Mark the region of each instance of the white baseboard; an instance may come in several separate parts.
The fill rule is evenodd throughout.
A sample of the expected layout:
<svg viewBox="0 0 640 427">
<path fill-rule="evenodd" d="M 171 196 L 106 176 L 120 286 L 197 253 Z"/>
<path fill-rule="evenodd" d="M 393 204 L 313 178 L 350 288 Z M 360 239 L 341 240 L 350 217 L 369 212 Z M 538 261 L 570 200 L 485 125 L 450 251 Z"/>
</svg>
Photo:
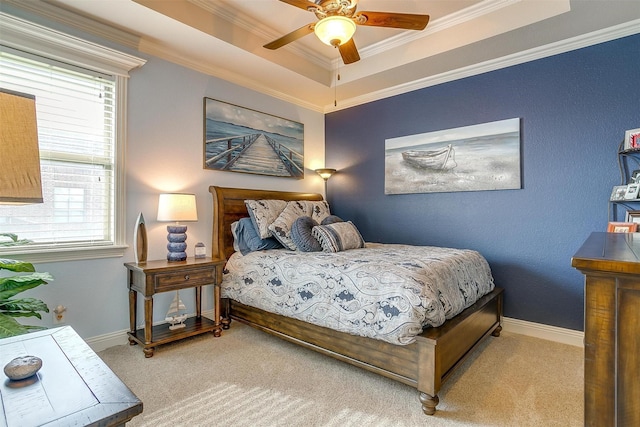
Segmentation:
<svg viewBox="0 0 640 427">
<path fill-rule="evenodd" d="M 128 329 L 123 330 L 114 332 L 90 338 L 85 340 L 90 347 L 96 352 L 99 352 L 106 349 L 114 346 L 123 345 L 128 343 L 127 335 Z"/>
<path fill-rule="evenodd" d="M 503 317 L 502 322 L 503 330 L 508 332 L 520 334 L 575 346 L 583 347 L 584 334 L 583 332 L 541 324 L 505 317 Z M 90 338 L 86 340 L 90 347 L 97 352 L 101 351 L 113 346 L 124 345 L 128 343 L 127 335 L 128 329 L 118 331 Z M 213 312 L 211 309 L 202 313 L 206 317 L 213 318 Z"/>
<path fill-rule="evenodd" d="M 88 344 L 95 352 L 99 352 L 108 348 L 115 346 L 128 344 L 128 340 L 127 333 L 130 329 L 122 329 L 124 330 L 117 331 L 102 335 L 89 338 L 85 340 Z M 213 310 L 203 310 L 202 315 L 211 319 L 214 319 Z M 154 326 L 160 324 L 166 323 L 163 319 L 157 322 L 154 322 Z M 188 317 L 193 317 L 197 313 L 191 313 Z M 141 328 L 145 325 L 141 324 L 136 327 Z"/>
<path fill-rule="evenodd" d="M 503 317 L 502 322 L 503 330 L 509 332 L 520 334 L 566 344 L 580 347 L 584 347 L 584 332 L 536 323 L 505 317 Z"/>
</svg>

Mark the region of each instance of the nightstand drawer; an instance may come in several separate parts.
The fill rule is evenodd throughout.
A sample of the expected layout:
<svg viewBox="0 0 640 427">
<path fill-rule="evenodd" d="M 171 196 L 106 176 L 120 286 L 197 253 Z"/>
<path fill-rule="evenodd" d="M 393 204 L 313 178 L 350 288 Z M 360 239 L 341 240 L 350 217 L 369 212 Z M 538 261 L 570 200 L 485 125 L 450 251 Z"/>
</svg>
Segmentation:
<svg viewBox="0 0 640 427">
<path fill-rule="evenodd" d="M 206 267 L 206 268 L 197 270 L 191 269 L 183 271 L 162 273 L 157 273 L 155 276 L 154 286 L 156 292 L 162 292 L 177 289 L 208 285 L 215 283 L 215 268 Z"/>
</svg>

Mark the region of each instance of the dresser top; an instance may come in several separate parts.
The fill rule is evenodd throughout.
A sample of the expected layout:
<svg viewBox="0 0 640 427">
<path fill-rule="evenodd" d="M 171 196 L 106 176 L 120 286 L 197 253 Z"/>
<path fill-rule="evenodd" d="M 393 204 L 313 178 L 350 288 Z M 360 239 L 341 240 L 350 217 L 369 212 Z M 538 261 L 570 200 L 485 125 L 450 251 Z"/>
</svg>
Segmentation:
<svg viewBox="0 0 640 427">
<path fill-rule="evenodd" d="M 594 232 L 587 239 L 575 254 L 572 259 L 572 266 L 580 270 L 592 270 L 623 273 L 640 274 L 640 233 L 616 233 Z"/>
</svg>

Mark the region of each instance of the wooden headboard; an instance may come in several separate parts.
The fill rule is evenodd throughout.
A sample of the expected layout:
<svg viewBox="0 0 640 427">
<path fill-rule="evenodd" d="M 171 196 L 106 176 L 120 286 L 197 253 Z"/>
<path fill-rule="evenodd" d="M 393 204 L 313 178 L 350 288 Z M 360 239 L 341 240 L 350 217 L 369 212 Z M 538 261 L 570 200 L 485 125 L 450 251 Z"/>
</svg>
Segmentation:
<svg viewBox="0 0 640 427">
<path fill-rule="evenodd" d="M 234 251 L 233 246 L 233 237 L 231 231 L 231 224 L 240 219 L 249 216 L 244 200 L 275 199 L 290 201 L 295 200 L 304 200 L 319 201 L 323 200 L 322 194 L 312 193 L 288 192 L 279 191 L 227 188 L 214 186 L 210 186 L 208 191 L 212 194 L 213 204 L 212 258 L 228 259 Z"/>
</svg>

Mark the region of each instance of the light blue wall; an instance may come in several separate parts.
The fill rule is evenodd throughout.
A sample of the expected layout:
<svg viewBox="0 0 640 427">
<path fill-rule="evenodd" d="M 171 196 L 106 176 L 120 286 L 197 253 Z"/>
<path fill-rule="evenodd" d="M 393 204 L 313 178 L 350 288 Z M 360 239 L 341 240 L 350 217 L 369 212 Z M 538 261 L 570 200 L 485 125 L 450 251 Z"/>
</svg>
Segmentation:
<svg viewBox="0 0 640 427">
<path fill-rule="evenodd" d="M 505 316 L 577 330 L 583 330 L 583 277 L 571 267 L 571 257 L 591 231 L 605 231 L 608 219 L 608 201 L 612 186 L 619 184 L 617 150 L 626 129 L 640 128 L 640 34 L 536 61 L 424 89 L 326 115 L 326 165 L 340 170 L 328 182 L 328 199 L 337 215 L 353 220 L 368 241 L 391 242 L 471 248 L 479 250 L 489 261 L 497 284 L 505 288 Z M 521 117 L 522 189 L 514 190 L 398 195 L 384 195 L 384 139 L 506 119 Z"/>
<path fill-rule="evenodd" d="M 176 191 L 196 193 L 199 221 L 188 224 L 188 253 L 192 256 L 193 244 L 203 241 L 211 255 L 212 198 L 208 190 L 209 185 L 323 193 L 324 182 L 313 170 L 324 163 L 324 115 L 271 97 L 228 82 L 115 44 L 8 8 L 2 10 L 8 12 L 37 22 L 147 59 L 143 67 L 131 71 L 128 98 L 126 165 L 126 244 L 131 245 L 135 221 L 140 211 L 145 216 L 149 241 L 148 259 L 162 259 L 166 257 L 166 223 L 156 222 L 158 196 L 159 192 Z M 203 97 L 209 97 L 303 123 L 305 127 L 305 178 L 301 180 L 207 170 L 203 170 Z M 64 323 L 70 325 L 85 339 L 129 329 L 127 277 L 123 263 L 133 261 L 133 252 L 130 247 L 124 257 L 79 261 L 36 264 L 37 270 L 50 272 L 56 279 L 49 284 L 26 292 L 23 296 L 43 299 L 51 310 L 59 304 L 68 307 Z M 154 321 L 162 321 L 173 296 L 171 292 L 154 297 Z M 180 293 L 189 313 L 195 313 L 195 293 L 185 291 Z M 212 290 L 210 285 L 203 293 L 203 310 L 211 310 Z M 23 323 L 56 326 L 50 313 L 40 322 L 34 319 Z M 143 323 L 142 298 L 138 298 L 138 324 Z"/>
</svg>

